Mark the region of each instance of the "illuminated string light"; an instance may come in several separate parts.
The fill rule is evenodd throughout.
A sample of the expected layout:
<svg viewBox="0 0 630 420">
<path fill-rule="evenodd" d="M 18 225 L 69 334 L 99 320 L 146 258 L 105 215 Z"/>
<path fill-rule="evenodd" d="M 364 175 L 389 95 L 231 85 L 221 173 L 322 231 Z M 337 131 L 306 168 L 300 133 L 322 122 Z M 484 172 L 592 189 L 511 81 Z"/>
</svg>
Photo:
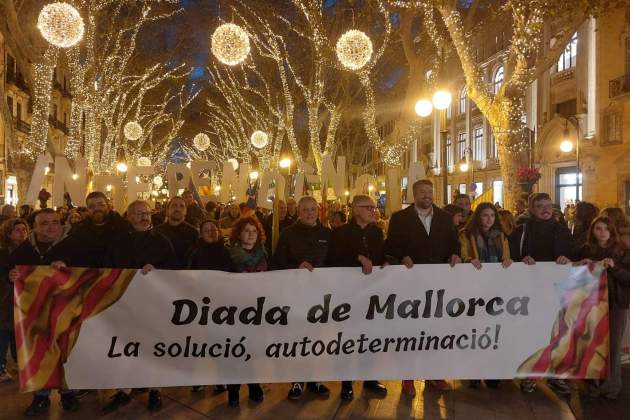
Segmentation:
<svg viewBox="0 0 630 420">
<path fill-rule="evenodd" d="M 250 48 L 249 36 L 240 26 L 230 23 L 226 23 L 216 28 L 211 37 L 211 50 L 213 54 L 221 63 L 232 66 L 243 62 L 249 54 Z"/>
<path fill-rule="evenodd" d="M 60 2 L 56 2 L 44 6 L 38 17 L 37 27 L 46 41 L 55 46 L 61 48 L 69 48 L 79 43 L 83 37 L 85 28 L 83 20 L 77 9 L 68 3 Z"/>
<path fill-rule="evenodd" d="M 139 166 L 146 167 L 151 166 L 151 162 L 150 158 L 143 156 L 144 157 L 139 157 L 137 161 L 138 165 Z"/>
<path fill-rule="evenodd" d="M 141 138 L 143 134 L 143 129 L 141 125 L 136 121 L 131 121 L 126 123 L 124 127 L 124 132 L 125 138 L 131 141 L 135 141 Z"/>
</svg>

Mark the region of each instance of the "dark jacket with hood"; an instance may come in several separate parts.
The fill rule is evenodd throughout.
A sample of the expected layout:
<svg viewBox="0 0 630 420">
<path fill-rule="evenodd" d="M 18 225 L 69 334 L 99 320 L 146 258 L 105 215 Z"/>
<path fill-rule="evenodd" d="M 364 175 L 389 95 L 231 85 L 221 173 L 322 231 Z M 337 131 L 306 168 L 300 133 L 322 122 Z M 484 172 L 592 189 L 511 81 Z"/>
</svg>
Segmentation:
<svg viewBox="0 0 630 420">
<path fill-rule="evenodd" d="M 555 261 L 558 257 L 563 256 L 570 258 L 574 255 L 574 244 L 572 235 L 566 226 L 552 218 L 548 220 L 542 220 L 532 217 L 522 225 L 517 227 L 512 234 L 510 239 L 514 245 L 516 253 L 511 257 L 515 261 L 522 261 L 523 257 L 530 256 L 536 261 Z"/>
</svg>

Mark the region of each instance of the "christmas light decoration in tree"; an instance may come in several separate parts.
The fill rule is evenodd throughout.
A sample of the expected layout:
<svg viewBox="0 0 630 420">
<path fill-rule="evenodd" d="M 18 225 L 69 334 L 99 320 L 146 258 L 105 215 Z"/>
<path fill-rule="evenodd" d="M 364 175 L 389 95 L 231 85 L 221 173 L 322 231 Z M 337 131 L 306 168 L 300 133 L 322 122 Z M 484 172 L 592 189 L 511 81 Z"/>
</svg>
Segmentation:
<svg viewBox="0 0 630 420">
<path fill-rule="evenodd" d="M 250 139 L 253 146 L 259 149 L 261 149 L 267 146 L 268 142 L 268 135 L 264 132 L 259 130 L 257 131 L 256 131 L 252 134 Z"/>
<path fill-rule="evenodd" d="M 136 121 L 131 121 L 126 123 L 124 127 L 124 132 L 125 138 L 131 141 L 135 141 L 141 138 L 143 134 L 143 129 L 141 125 Z"/>
<path fill-rule="evenodd" d="M 84 33 L 84 22 L 77 9 L 68 3 L 56 2 L 44 6 L 39 15 L 37 23 L 37 27 L 45 40 L 56 47 L 65 48 L 71 47 L 79 43 L 83 37 Z"/>
<path fill-rule="evenodd" d="M 162 176 L 158 175 L 156 175 L 153 179 L 153 184 L 158 188 L 160 188 L 163 184 L 163 180 Z"/>
<path fill-rule="evenodd" d="M 237 170 L 239 166 L 239 164 L 237 160 L 233 158 L 231 158 L 226 161 L 231 163 L 234 170 Z"/>
<path fill-rule="evenodd" d="M 198 133 L 193 139 L 193 144 L 196 149 L 200 151 L 205 151 L 210 145 L 210 138 L 204 133 Z"/>
<path fill-rule="evenodd" d="M 151 160 L 147 157 L 146 158 L 145 156 L 138 158 L 138 162 L 137 160 L 138 166 L 151 166 Z"/>
<path fill-rule="evenodd" d="M 221 63 L 229 65 L 236 65 L 244 61 L 250 52 L 250 45 L 248 33 L 239 26 L 231 23 L 227 23 L 218 27 L 213 33 L 211 37 L 211 50 L 213 54 Z"/>
<path fill-rule="evenodd" d="M 373 51 L 373 47 L 372 42 L 368 36 L 363 32 L 358 30 L 349 30 L 340 37 L 336 45 L 336 52 L 339 60 L 343 66 L 351 70 L 358 70 L 365 66 L 370 61 Z"/>
</svg>

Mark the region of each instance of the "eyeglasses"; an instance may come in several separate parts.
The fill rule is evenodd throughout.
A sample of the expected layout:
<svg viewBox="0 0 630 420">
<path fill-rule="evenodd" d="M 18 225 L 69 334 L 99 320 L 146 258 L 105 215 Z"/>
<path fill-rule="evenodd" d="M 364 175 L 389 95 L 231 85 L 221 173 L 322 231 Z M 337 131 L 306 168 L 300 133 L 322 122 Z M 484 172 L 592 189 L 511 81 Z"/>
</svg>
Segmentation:
<svg viewBox="0 0 630 420">
<path fill-rule="evenodd" d="M 377 207 L 376 206 L 366 205 L 358 205 L 354 207 L 365 208 L 371 211 L 375 211 Z"/>
</svg>

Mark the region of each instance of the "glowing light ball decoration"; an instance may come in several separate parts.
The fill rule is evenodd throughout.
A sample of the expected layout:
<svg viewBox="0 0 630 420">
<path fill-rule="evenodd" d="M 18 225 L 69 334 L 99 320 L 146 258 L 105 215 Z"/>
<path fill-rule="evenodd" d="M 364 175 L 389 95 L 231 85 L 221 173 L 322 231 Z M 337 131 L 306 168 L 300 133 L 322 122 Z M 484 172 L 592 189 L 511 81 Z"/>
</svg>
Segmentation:
<svg viewBox="0 0 630 420">
<path fill-rule="evenodd" d="M 211 50 L 213 54 L 221 63 L 232 66 L 243 62 L 249 54 L 250 50 L 250 44 L 249 37 L 245 30 L 239 26 L 231 23 L 226 23 L 218 27 L 213 33 L 211 37 Z"/>
<path fill-rule="evenodd" d="M 259 149 L 261 149 L 268 145 L 268 136 L 265 132 L 261 131 L 255 131 L 251 136 L 250 140 L 253 146 Z"/>
<path fill-rule="evenodd" d="M 37 27 L 46 41 L 55 46 L 62 48 L 69 48 L 79 43 L 83 37 L 85 28 L 83 20 L 77 9 L 68 3 L 60 2 L 54 2 L 43 7 L 38 17 Z"/>
<path fill-rule="evenodd" d="M 237 170 L 239 166 L 239 165 L 238 161 L 234 158 L 231 158 L 226 161 L 231 163 L 234 170 Z"/>
<path fill-rule="evenodd" d="M 147 166 L 151 166 L 151 160 L 147 157 L 139 157 L 137 162 L 138 166 L 141 166 L 145 167 Z"/>
<path fill-rule="evenodd" d="M 339 60 L 343 66 L 351 70 L 358 70 L 365 66 L 370 61 L 373 51 L 373 47 L 372 42 L 368 36 L 363 32 L 358 30 L 349 30 L 340 37 L 336 45 L 336 52 Z"/>
<path fill-rule="evenodd" d="M 153 182 L 156 187 L 159 188 L 163 185 L 163 180 L 162 176 L 158 175 L 157 175 L 153 178 Z"/>
<path fill-rule="evenodd" d="M 193 144 L 196 149 L 200 151 L 205 151 L 210 145 L 210 138 L 204 133 L 198 133 L 193 139 Z"/>
<path fill-rule="evenodd" d="M 131 141 L 135 141 L 141 138 L 143 134 L 143 129 L 140 124 L 136 121 L 131 121 L 126 123 L 124 127 L 124 134 L 127 139 Z"/>
</svg>

